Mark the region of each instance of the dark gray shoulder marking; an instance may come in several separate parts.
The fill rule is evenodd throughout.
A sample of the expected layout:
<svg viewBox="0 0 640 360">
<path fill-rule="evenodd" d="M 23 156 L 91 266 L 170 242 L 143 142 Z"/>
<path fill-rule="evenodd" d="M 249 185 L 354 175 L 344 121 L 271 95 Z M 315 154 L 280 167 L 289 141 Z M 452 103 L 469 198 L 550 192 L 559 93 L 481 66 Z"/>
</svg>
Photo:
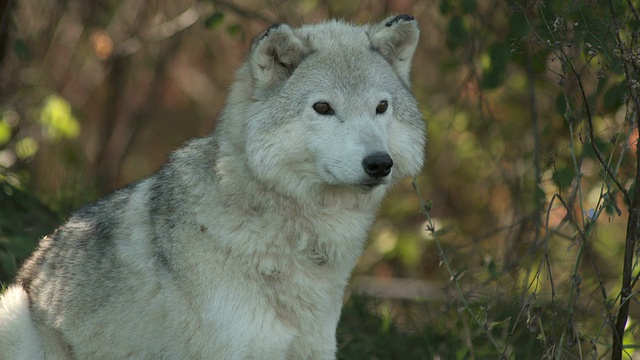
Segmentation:
<svg viewBox="0 0 640 360">
<path fill-rule="evenodd" d="M 148 212 L 147 216 L 151 223 L 153 233 L 150 238 L 159 270 L 175 272 L 176 266 L 172 262 L 172 233 L 178 223 L 193 221 L 193 226 L 200 230 L 200 225 L 187 215 L 191 209 L 185 209 L 184 200 L 193 196 L 181 176 L 182 173 L 188 173 L 190 178 L 204 181 L 213 180 L 215 176 L 216 158 L 218 147 L 216 138 L 211 137 L 192 140 L 183 147 L 170 154 L 169 159 L 151 179 L 148 202 Z"/>
<path fill-rule="evenodd" d="M 48 278 L 61 278 L 72 277 L 77 270 L 73 266 L 79 261 L 94 261 L 99 264 L 108 259 L 113 259 L 113 231 L 118 227 L 116 214 L 125 206 L 134 187 L 130 186 L 117 191 L 94 203 L 87 205 L 76 211 L 64 225 L 59 228 L 52 234 L 44 237 L 40 242 L 37 249 L 24 264 L 18 274 L 16 282 L 25 289 L 30 300 L 34 295 L 33 283 L 41 273 Z M 88 255 L 78 256 L 79 251 Z"/>
<path fill-rule="evenodd" d="M 171 236 L 171 231 L 175 226 L 175 216 L 177 209 L 174 198 L 174 190 L 169 184 L 173 182 L 172 166 L 168 164 L 163 166 L 153 179 L 153 183 L 151 184 L 148 211 L 148 216 L 152 224 L 152 229 L 153 233 L 150 240 L 153 246 L 154 252 L 153 254 L 160 268 L 170 272 L 172 271 L 170 248 L 166 247 L 166 242 L 161 241 L 160 238 Z"/>
</svg>

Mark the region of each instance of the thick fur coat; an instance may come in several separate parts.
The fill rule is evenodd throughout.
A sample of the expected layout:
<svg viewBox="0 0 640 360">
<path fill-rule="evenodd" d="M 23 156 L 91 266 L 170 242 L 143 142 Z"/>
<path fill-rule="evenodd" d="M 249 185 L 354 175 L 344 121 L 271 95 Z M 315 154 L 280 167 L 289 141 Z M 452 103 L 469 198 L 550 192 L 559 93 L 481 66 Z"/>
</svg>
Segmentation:
<svg viewBox="0 0 640 360">
<path fill-rule="evenodd" d="M 274 25 L 255 38 L 248 58 L 237 73 L 237 77 L 216 128 L 210 136 L 192 141 L 170 155 L 169 161 L 154 175 L 117 191 L 75 213 L 66 224 L 45 238 L 0 300 L 0 360 L 29 359 L 335 359 L 335 333 L 348 280 L 358 258 L 379 205 L 389 186 L 403 178 L 416 175 L 422 167 L 425 132 L 422 116 L 410 91 L 409 69 L 420 31 L 413 17 L 401 14 L 374 25 L 357 26 L 337 21 L 292 28 L 286 25 Z"/>
</svg>

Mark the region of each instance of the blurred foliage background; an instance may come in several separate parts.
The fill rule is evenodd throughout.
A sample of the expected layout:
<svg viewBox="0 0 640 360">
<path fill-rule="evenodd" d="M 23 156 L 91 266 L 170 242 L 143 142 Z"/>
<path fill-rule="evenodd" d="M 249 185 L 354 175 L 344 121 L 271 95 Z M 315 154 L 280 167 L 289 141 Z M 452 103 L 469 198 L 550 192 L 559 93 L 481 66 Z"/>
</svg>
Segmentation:
<svg viewBox="0 0 640 360">
<path fill-rule="evenodd" d="M 417 181 L 418 195 L 409 180 L 388 196 L 353 280 L 353 295 L 348 299 L 339 329 L 340 359 L 597 359 L 605 357 L 640 359 L 640 309 L 638 302 L 637 232 L 627 233 L 627 223 L 638 229 L 637 217 L 630 217 L 637 179 L 640 2 L 636 1 L 512 0 L 388 0 L 366 1 L 308 0 L 235 1 L 197 0 L 0 0 L 0 281 L 7 284 L 41 237 L 59 225 L 74 209 L 128 183 L 152 174 L 182 141 L 209 133 L 253 36 L 272 23 L 304 24 L 337 17 L 358 23 L 378 21 L 393 13 L 410 13 L 419 21 L 422 33 L 413 64 L 413 87 L 429 127 L 426 167 Z M 620 325 L 625 335 L 615 337 Z"/>
</svg>

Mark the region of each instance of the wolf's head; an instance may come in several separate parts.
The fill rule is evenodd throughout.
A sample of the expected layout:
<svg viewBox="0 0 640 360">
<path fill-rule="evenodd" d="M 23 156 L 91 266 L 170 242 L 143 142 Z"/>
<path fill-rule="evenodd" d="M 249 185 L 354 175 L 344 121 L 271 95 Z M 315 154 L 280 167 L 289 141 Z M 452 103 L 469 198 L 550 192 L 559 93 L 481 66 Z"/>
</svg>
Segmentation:
<svg viewBox="0 0 640 360">
<path fill-rule="evenodd" d="M 284 25 L 273 25 L 260 34 L 254 41 L 247 61 L 238 73 L 238 81 L 231 94 L 225 112 L 225 122 L 244 122 L 225 126 L 236 130 L 229 133 L 245 153 L 248 166 L 256 178 L 273 188 L 291 195 L 304 195 L 315 188 L 336 187 L 367 192 L 375 188 L 383 188 L 394 180 L 417 174 L 422 167 L 425 136 L 423 119 L 410 90 L 409 75 L 412 57 L 418 41 L 419 31 L 416 21 L 408 14 L 391 17 L 376 25 L 360 26 L 334 21 L 294 28 Z"/>
</svg>

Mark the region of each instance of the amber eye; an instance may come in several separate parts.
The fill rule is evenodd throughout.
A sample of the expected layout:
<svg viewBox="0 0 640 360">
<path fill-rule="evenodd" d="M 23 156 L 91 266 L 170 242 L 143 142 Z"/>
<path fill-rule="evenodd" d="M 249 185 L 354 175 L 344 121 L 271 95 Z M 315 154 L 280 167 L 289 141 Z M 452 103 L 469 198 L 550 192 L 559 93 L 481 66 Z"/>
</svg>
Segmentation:
<svg viewBox="0 0 640 360">
<path fill-rule="evenodd" d="M 323 115 L 334 115 L 334 111 L 331 107 L 327 102 L 321 101 L 322 102 L 318 102 L 313 105 L 313 108 L 318 114 Z"/>
<path fill-rule="evenodd" d="M 380 101 L 376 108 L 376 114 L 381 114 L 385 113 L 388 107 L 388 102 L 385 100 L 381 101 Z"/>
</svg>

